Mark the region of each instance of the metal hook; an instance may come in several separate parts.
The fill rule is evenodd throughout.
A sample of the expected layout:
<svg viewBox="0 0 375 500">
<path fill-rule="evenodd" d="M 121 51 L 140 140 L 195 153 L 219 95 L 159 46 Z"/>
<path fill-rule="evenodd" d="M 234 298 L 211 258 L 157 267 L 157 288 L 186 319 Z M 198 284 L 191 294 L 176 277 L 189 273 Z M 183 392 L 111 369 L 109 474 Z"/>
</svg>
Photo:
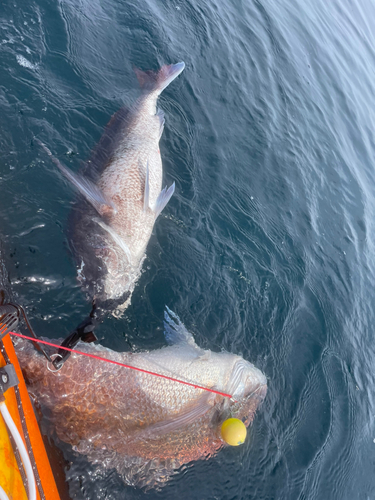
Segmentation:
<svg viewBox="0 0 375 500">
<path fill-rule="evenodd" d="M 59 371 L 63 366 L 63 364 L 58 365 L 58 362 L 55 364 L 57 358 L 59 357 L 61 362 L 62 358 L 62 356 L 61 355 L 56 353 L 50 356 L 51 361 L 47 361 L 47 368 L 50 372 L 55 373 Z"/>
</svg>

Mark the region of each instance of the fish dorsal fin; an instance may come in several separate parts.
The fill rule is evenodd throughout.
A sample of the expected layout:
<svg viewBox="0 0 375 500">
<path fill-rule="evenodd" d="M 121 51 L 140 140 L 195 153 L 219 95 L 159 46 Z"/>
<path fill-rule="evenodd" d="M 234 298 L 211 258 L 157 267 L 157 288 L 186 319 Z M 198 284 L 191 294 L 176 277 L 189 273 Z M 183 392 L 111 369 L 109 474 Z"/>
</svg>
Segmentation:
<svg viewBox="0 0 375 500">
<path fill-rule="evenodd" d="M 143 71 L 135 67 L 134 70 L 138 79 L 141 89 L 150 93 L 155 91 L 159 94 L 182 72 L 185 67 L 185 62 L 178 62 L 180 63 L 169 65 L 165 65 L 161 67 L 159 71 Z"/>
<path fill-rule="evenodd" d="M 215 398 L 213 394 L 207 392 L 200 396 L 199 399 L 192 402 L 186 408 L 176 415 L 170 418 L 151 425 L 143 431 L 141 431 L 139 437 L 150 439 L 156 439 L 161 436 L 177 431 L 182 428 L 193 424 L 213 407 Z"/>
<path fill-rule="evenodd" d="M 192 334 L 189 332 L 187 330 L 177 315 L 166 306 L 166 310 L 164 313 L 164 327 L 165 337 L 168 343 L 168 344 L 172 345 L 182 343 L 187 343 L 194 347 L 198 347 L 196 344 Z"/>
<path fill-rule="evenodd" d="M 108 199 L 100 189 L 91 181 L 73 172 L 65 167 L 58 159 L 53 156 L 51 152 L 39 139 L 35 138 L 36 142 L 42 147 L 51 158 L 60 171 L 76 188 L 97 211 L 102 216 L 116 214 L 117 210 L 112 200 Z"/>
<path fill-rule="evenodd" d="M 149 185 L 149 163 L 147 159 L 146 172 L 145 184 L 144 193 L 144 202 L 143 211 L 145 212 L 148 210 L 149 206 L 149 194 L 150 190 Z"/>
<path fill-rule="evenodd" d="M 173 183 L 167 190 L 166 186 L 160 193 L 156 201 L 155 206 L 153 210 L 156 218 L 158 217 L 169 201 L 173 194 L 175 190 L 175 184 L 173 181 Z"/>
</svg>

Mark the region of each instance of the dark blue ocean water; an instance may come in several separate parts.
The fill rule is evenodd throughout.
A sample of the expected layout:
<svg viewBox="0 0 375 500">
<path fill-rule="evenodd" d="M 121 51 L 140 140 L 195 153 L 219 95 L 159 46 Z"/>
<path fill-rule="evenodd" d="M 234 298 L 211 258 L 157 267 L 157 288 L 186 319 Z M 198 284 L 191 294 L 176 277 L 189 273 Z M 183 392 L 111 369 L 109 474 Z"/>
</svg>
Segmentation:
<svg viewBox="0 0 375 500">
<path fill-rule="evenodd" d="M 74 193 L 56 174 L 54 166 L 33 142 L 34 135 L 40 137 L 62 161 L 76 171 L 99 138 L 112 113 L 140 93 L 132 67 L 155 70 L 162 64 L 185 60 L 186 71 L 162 94 L 160 105 L 167 115 L 161 147 L 166 183 L 176 182 L 176 193 L 157 222 L 148 249 L 143 274 L 135 290 L 132 303 L 121 320 L 107 318 L 98 331 L 102 343 L 116 350 L 153 349 L 165 345 L 162 327 L 163 310 L 166 304 L 180 316 L 202 347 L 241 354 L 267 374 L 269 391 L 244 447 L 223 450 L 217 457 L 194 464 L 175 477 L 161 492 L 144 492 L 124 485 L 116 473 L 100 474 L 85 459 L 63 445 L 70 496 L 75 499 L 271 499 L 366 500 L 375 498 L 374 301 L 375 256 L 375 5 L 369 0 L 296 1 L 243 0 L 203 1 L 33 0 L 21 4 L 5 0 L 0 4 L 0 218 L 11 280 L 19 301 L 26 306 L 38 334 L 49 337 L 64 336 L 88 313 L 90 307 L 77 284 L 75 268 L 67 250 L 66 224 Z"/>
</svg>

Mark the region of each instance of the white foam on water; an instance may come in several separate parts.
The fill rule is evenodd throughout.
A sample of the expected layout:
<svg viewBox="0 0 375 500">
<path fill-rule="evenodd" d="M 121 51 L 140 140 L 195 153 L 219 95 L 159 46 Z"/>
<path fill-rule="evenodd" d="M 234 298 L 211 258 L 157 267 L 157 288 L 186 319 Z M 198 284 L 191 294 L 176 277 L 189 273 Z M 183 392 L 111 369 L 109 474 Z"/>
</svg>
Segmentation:
<svg viewBox="0 0 375 500">
<path fill-rule="evenodd" d="M 29 69 L 36 69 L 38 65 L 36 64 L 34 64 L 29 61 L 24 57 L 21 55 L 16 55 L 17 62 L 22 66 Z"/>
</svg>

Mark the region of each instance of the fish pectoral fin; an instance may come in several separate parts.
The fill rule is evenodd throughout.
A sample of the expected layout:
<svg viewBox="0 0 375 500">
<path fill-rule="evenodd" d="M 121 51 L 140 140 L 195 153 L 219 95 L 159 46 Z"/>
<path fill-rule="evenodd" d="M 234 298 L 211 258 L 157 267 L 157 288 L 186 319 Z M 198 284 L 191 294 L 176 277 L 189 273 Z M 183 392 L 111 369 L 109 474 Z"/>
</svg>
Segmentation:
<svg viewBox="0 0 375 500">
<path fill-rule="evenodd" d="M 155 439 L 163 435 L 177 431 L 182 428 L 192 424 L 210 410 L 214 404 L 214 396 L 210 393 L 205 393 L 200 397 L 198 401 L 193 402 L 184 410 L 178 414 L 168 419 L 151 425 L 144 431 L 144 435 L 141 436 L 146 438 Z"/>
<path fill-rule="evenodd" d="M 101 216 L 115 214 L 117 210 L 112 200 L 108 199 L 100 189 L 91 181 L 79 175 L 74 173 L 63 165 L 39 139 L 35 138 L 36 142 L 42 147 L 51 158 L 60 171 L 76 188 L 97 211 Z"/>
<path fill-rule="evenodd" d="M 166 186 L 160 193 L 156 201 L 155 206 L 153 210 L 155 214 L 156 218 L 158 217 L 169 201 L 173 194 L 175 190 L 175 182 L 173 182 L 173 183 L 167 190 Z"/>
<path fill-rule="evenodd" d="M 143 211 L 146 212 L 149 208 L 149 194 L 150 190 L 149 185 L 149 163 L 147 159 L 146 171 L 146 175 L 144 193 L 144 202 Z"/>
<path fill-rule="evenodd" d="M 166 310 L 164 312 L 164 331 L 165 337 L 167 341 L 170 345 L 181 343 L 187 343 L 199 349 L 195 342 L 193 336 L 186 328 L 177 315 L 166 306 Z"/>
<path fill-rule="evenodd" d="M 68 169 L 61 165 L 59 166 L 60 170 L 68 180 L 70 180 L 72 183 L 78 190 L 86 199 L 97 211 L 101 216 L 113 215 L 117 213 L 117 210 L 114 203 L 108 198 L 104 194 L 94 183 L 87 179 L 79 175 L 72 172 Z"/>
<path fill-rule="evenodd" d="M 131 263 L 131 253 L 129 248 L 125 241 L 120 236 L 115 230 L 100 219 L 96 218 L 91 219 L 95 222 L 110 235 L 115 242 L 124 252 L 127 258 L 128 258 L 129 264 Z"/>
</svg>

